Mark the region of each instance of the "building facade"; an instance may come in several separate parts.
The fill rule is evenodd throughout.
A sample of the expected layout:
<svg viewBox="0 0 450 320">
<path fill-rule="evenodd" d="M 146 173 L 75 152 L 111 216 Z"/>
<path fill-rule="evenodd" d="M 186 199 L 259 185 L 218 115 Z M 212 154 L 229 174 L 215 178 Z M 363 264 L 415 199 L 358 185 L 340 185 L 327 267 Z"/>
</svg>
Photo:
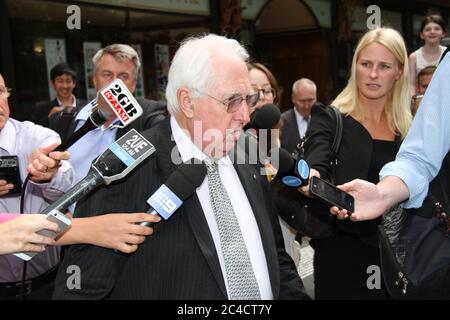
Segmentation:
<svg viewBox="0 0 450 320">
<path fill-rule="evenodd" d="M 0 71 L 14 91 L 11 97 L 12 115 L 19 119 L 26 119 L 29 110 L 37 101 L 50 99 L 53 94 L 48 77 L 49 71 L 54 64 L 63 61 L 69 63 L 78 74 L 78 83 L 75 94 L 81 98 L 90 99 L 95 93 L 90 79 L 93 71 L 90 59 L 97 49 L 112 43 L 126 43 L 134 46 L 141 54 L 143 65 L 138 84 L 136 95 L 153 99 L 163 99 L 165 82 L 170 61 L 180 42 L 187 36 L 211 32 L 222 34 L 238 39 L 248 47 L 253 58 L 268 65 L 285 90 L 280 106 L 284 109 L 290 108 L 291 83 L 301 77 L 309 77 L 317 83 L 319 100 L 328 103 L 344 85 L 347 78 L 354 46 L 362 33 L 367 30 L 369 20 L 373 22 L 374 12 L 367 9 L 375 4 L 380 10 L 380 21 L 382 25 L 391 25 L 403 34 L 410 52 L 420 46 L 419 30 L 421 18 L 430 7 L 437 9 L 448 19 L 449 1 L 411 1 L 406 7 L 404 1 L 320 0 L 86 0 L 80 1 L 48 0 L 0 0 Z"/>
</svg>

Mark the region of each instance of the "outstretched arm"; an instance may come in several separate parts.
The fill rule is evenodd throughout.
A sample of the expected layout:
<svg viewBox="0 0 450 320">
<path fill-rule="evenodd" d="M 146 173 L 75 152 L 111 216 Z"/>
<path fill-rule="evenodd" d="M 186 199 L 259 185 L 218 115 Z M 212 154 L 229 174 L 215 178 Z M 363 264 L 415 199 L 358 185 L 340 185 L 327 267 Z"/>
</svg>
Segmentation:
<svg viewBox="0 0 450 320">
<path fill-rule="evenodd" d="M 72 227 L 63 235 L 58 240 L 57 245 L 89 244 L 101 247 L 118 250 L 128 254 L 134 252 L 138 249 L 138 245 L 144 242 L 145 238 L 153 233 L 153 228 L 140 226 L 137 222 L 158 222 L 162 219 L 158 216 L 144 213 L 125 213 L 121 214 L 115 213 L 83 218 L 74 218 L 72 221 Z"/>
</svg>

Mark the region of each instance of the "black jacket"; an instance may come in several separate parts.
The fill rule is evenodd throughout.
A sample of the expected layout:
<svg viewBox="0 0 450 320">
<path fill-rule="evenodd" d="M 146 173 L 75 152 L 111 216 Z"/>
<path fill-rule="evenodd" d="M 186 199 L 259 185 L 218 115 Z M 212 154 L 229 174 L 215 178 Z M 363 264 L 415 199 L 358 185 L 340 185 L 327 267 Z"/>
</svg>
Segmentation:
<svg viewBox="0 0 450 320">
<path fill-rule="evenodd" d="M 281 131 L 281 138 L 280 136 L 281 145 L 283 148 L 292 153 L 296 148 L 301 138 L 299 134 L 298 126 L 295 114 L 294 108 L 291 109 L 282 113 L 281 117 L 283 121 L 283 125 Z"/>
<path fill-rule="evenodd" d="M 56 97 L 54 100 L 48 101 L 37 102 L 33 108 L 30 116 L 29 120 L 35 123 L 52 129 L 50 126 L 48 114 L 52 108 L 59 105 Z M 86 103 L 84 100 L 76 99 L 75 109 L 79 109 L 83 107 Z"/>
<path fill-rule="evenodd" d="M 372 157 L 372 138 L 363 125 L 350 116 L 343 116 L 343 132 L 342 139 L 337 156 L 337 163 L 335 180 L 337 185 L 345 183 L 355 179 L 360 179 L 367 180 Z M 329 179 L 331 157 L 330 150 L 335 136 L 336 128 L 336 122 L 329 111 L 327 107 L 314 109 L 307 135 L 307 139 L 305 143 L 305 157 L 311 168 L 313 168 L 319 171 L 322 179 Z M 331 217 L 338 231 L 355 233 L 363 236 L 370 228 L 374 232 L 377 221 L 367 221 L 355 223 L 348 220 L 340 221 L 336 221 L 335 217 Z M 397 135 L 395 140 L 399 148 L 401 141 L 400 136 Z M 324 214 L 328 214 L 328 207 Z"/>
</svg>

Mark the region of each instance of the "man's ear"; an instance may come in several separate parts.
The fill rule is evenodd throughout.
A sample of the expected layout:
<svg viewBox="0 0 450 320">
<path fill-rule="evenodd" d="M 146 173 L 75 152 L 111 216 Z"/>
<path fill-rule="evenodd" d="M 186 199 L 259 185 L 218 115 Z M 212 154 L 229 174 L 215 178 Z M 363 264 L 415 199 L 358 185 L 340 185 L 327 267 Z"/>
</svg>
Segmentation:
<svg viewBox="0 0 450 320">
<path fill-rule="evenodd" d="M 190 95 L 190 91 L 186 88 L 185 87 L 181 87 L 177 92 L 177 98 L 179 106 L 180 111 L 184 114 L 186 118 L 192 118 L 194 114 L 194 105 Z"/>
</svg>

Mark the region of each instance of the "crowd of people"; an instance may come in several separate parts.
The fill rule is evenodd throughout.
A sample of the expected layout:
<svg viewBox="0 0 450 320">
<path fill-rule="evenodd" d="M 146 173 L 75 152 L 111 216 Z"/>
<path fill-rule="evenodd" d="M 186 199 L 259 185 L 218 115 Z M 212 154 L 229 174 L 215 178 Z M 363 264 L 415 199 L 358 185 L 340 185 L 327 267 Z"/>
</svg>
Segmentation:
<svg viewBox="0 0 450 320">
<path fill-rule="evenodd" d="M 284 196 L 271 191 L 278 178 L 261 176 L 257 165 L 233 162 L 229 154 L 235 148 L 244 127 L 265 104 L 279 104 L 283 90 L 269 67 L 252 60 L 247 51 L 238 41 L 210 34 L 185 39 L 174 55 L 169 71 L 165 102 L 138 98 L 144 114 L 127 128 L 104 127 L 91 130 L 66 151 L 54 151 L 57 146 L 80 128 L 88 119 L 94 104 L 75 98 L 73 91 L 77 83 L 77 74 L 66 64 L 58 64 L 50 71 L 50 82 L 56 93 L 55 100 L 37 103 L 30 113 L 30 121 L 21 122 L 9 117 L 8 99 L 12 91 L 0 74 L 0 158 L 16 156 L 22 181 L 29 175 L 30 180 L 22 199 L 10 181 L 0 180 L 0 299 L 234 299 L 238 300 L 309 299 L 298 273 L 299 256 L 295 244 L 305 234 L 298 234 L 277 197 Z M 355 198 L 355 213 L 336 207 L 325 209 L 335 215 L 330 225 L 331 235 L 310 242 L 314 250 L 315 299 L 391 299 L 383 284 L 375 290 L 367 287 L 367 267 L 380 264 L 377 226 L 383 213 L 400 201 L 406 207 L 420 207 L 430 182 L 436 175 L 450 147 L 446 91 L 450 93 L 450 54 L 443 58 L 445 49 L 439 42 L 446 36 L 446 25 L 441 16 L 434 14 L 424 19 L 419 33 L 425 44 L 408 57 L 405 43 L 400 33 L 391 28 L 381 27 L 366 32 L 356 46 L 347 85 L 330 104 L 339 109 L 343 125 L 342 141 L 336 157 L 338 165 L 332 180 Z M 325 106 L 317 101 L 317 87 L 314 81 L 300 75 L 292 85 L 292 106 L 271 129 L 278 132 L 270 145 L 294 153 L 302 145 L 302 155 L 311 168 L 310 175 L 330 180 L 330 150 L 334 139 L 336 123 Z M 70 228 L 56 239 L 42 235 L 41 230 L 58 231 L 58 226 L 39 213 L 86 176 L 93 160 L 133 127 L 155 146 L 156 152 L 121 181 L 95 189 L 65 212 L 72 221 Z M 196 158 L 204 165 L 207 173 L 202 183 L 169 220 L 163 220 L 157 215 L 147 214 L 147 200 L 177 168 L 174 157 L 186 162 Z M 126 44 L 113 44 L 100 49 L 94 57 L 93 83 L 97 92 L 118 77 L 133 94 L 141 64 L 136 50 Z M 76 264 L 83 272 L 82 287 L 68 288 L 68 268 Z M 38 252 L 34 258 L 26 262 L 11 254 L 25 251 Z M 311 197 L 307 184 L 295 190 L 295 197 Z M 117 121 L 115 114 L 110 113 L 107 124 Z"/>
</svg>

